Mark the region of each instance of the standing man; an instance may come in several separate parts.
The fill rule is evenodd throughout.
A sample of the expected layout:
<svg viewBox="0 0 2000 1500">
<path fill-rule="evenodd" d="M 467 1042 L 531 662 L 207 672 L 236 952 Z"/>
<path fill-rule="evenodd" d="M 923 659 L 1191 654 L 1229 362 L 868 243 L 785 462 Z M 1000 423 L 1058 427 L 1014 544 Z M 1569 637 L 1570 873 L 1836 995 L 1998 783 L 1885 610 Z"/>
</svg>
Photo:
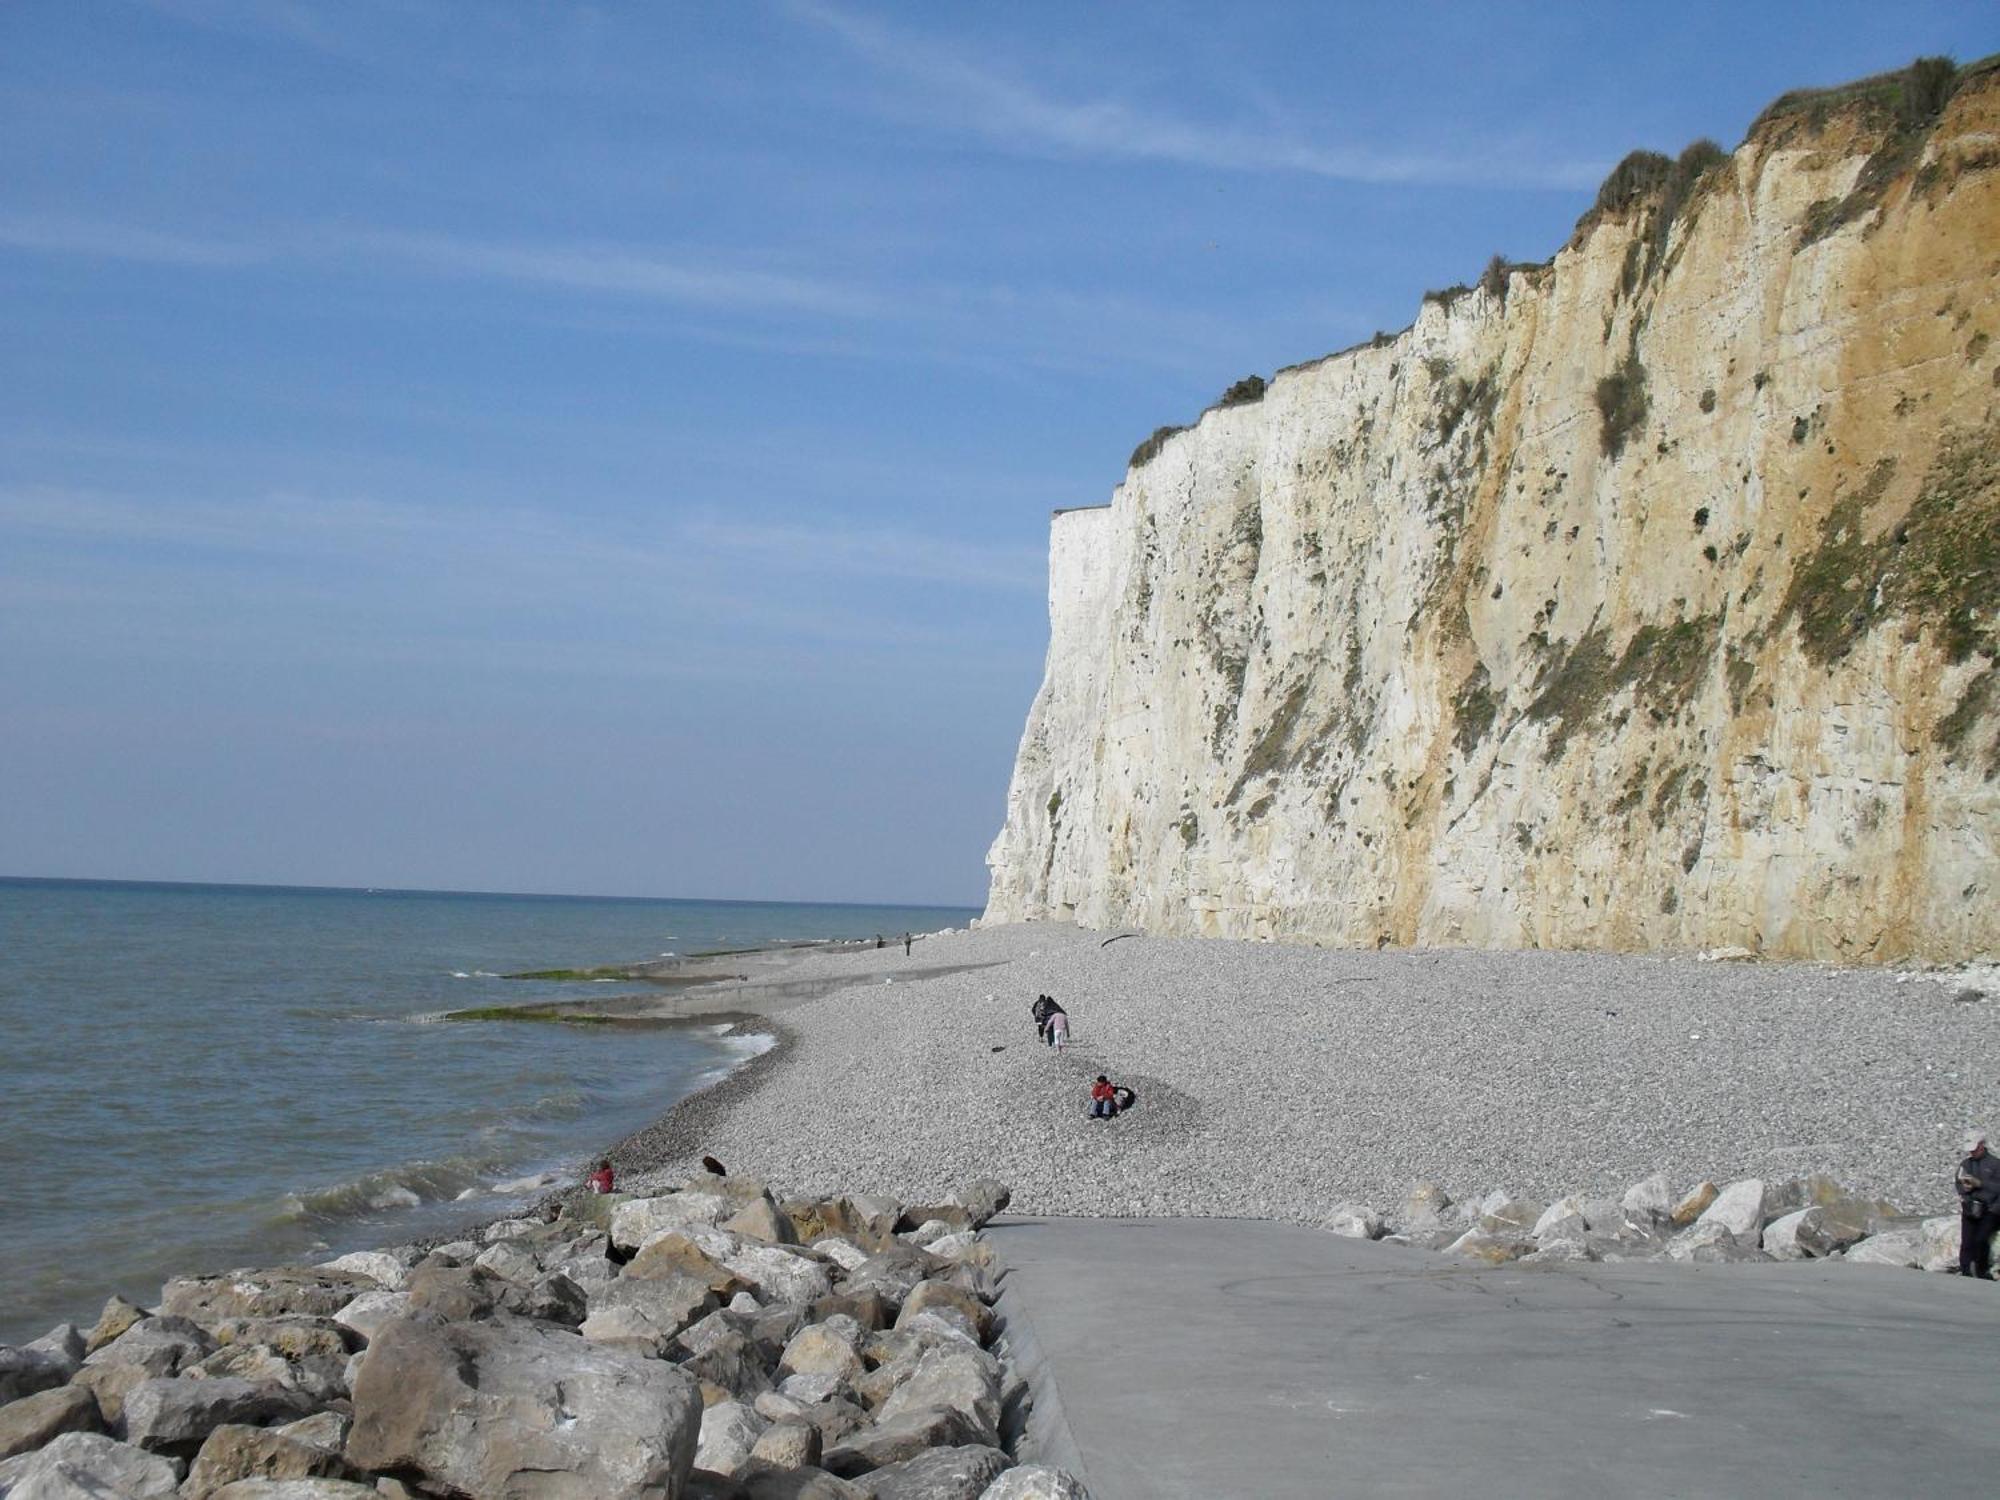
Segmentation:
<svg viewBox="0 0 2000 1500">
<path fill-rule="evenodd" d="M 1985 1130 L 1975 1130 L 1967 1133 L 1963 1144 L 1967 1154 L 1958 1167 L 1955 1183 L 1961 1206 L 1959 1274 L 1991 1280 L 1991 1248 L 1996 1228 L 2000 1228 L 2000 1162 L 1988 1152 Z"/>
<path fill-rule="evenodd" d="M 912 944 L 912 936 L 910 932 L 906 931 L 903 940 L 906 957 L 910 956 Z"/>
</svg>

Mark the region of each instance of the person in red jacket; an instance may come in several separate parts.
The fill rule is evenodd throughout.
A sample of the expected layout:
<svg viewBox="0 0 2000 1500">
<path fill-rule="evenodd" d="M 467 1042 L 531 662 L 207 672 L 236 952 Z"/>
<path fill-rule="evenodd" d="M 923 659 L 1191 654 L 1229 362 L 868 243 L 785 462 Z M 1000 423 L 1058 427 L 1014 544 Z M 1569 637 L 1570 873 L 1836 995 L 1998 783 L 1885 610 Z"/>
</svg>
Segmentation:
<svg viewBox="0 0 2000 1500">
<path fill-rule="evenodd" d="M 586 1181 L 589 1191 L 595 1194 L 608 1194 L 613 1192 L 613 1170 L 607 1158 L 599 1161 L 595 1170 L 587 1177 Z"/>
<path fill-rule="evenodd" d="M 1091 1118 L 1111 1118 L 1117 1113 L 1116 1090 L 1104 1075 L 1098 1075 L 1092 1087 L 1091 1093 L 1092 1103 L 1090 1113 Z"/>
</svg>

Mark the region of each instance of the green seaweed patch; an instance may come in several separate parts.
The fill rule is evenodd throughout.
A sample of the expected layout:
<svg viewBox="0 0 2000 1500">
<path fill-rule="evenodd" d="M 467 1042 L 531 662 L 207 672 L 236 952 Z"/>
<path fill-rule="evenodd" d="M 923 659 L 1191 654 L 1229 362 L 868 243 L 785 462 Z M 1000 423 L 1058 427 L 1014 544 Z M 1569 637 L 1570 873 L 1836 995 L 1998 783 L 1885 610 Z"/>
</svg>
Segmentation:
<svg viewBox="0 0 2000 1500">
<path fill-rule="evenodd" d="M 630 980 L 636 977 L 628 968 L 614 967 L 558 968 L 506 974 L 499 977 L 510 980 L 581 982 L 613 980 Z"/>
<path fill-rule="evenodd" d="M 538 1006 L 489 1006 L 447 1012 L 442 1018 L 447 1021 L 514 1021 L 596 1026 L 616 1024 L 616 1017 L 579 1013 Z"/>
<path fill-rule="evenodd" d="M 1537 695 L 1526 711 L 1531 721 L 1555 721 L 1543 758 L 1554 761 L 1563 754 L 1571 737 L 1589 723 L 1610 701 L 1629 688 L 1655 718 L 1663 720 L 1676 714 L 1691 698 L 1712 667 L 1722 618 L 1719 613 L 1679 620 L 1666 627 L 1648 623 L 1635 632 L 1621 653 L 1613 657 L 1605 631 L 1594 627 L 1545 669 Z"/>
<path fill-rule="evenodd" d="M 1778 621 L 1795 620 L 1803 652 L 1816 664 L 1827 665 L 1843 657 L 1883 620 L 1901 616 L 1932 632 L 1952 663 L 1997 652 L 1994 599 L 2000 599 L 2000 422 L 1990 422 L 1982 429 L 1947 436 L 1903 520 L 1871 535 L 1871 512 L 1879 506 L 1896 466 L 1893 458 L 1880 459 L 1861 488 L 1837 500 L 1820 527 L 1816 545 L 1795 561 Z"/>
</svg>

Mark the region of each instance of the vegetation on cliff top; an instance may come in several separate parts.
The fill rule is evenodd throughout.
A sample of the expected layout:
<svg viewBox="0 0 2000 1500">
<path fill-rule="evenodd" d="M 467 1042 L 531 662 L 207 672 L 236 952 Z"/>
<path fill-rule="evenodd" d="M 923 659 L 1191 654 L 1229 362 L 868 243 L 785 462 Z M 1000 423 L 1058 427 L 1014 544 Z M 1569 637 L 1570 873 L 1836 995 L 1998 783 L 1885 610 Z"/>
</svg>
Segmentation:
<svg viewBox="0 0 2000 1500">
<path fill-rule="evenodd" d="M 1938 118 L 1967 77 L 1994 62 L 1991 58 L 1961 70 L 1947 57 L 1924 57 L 1895 73 L 1879 75 L 1838 89 L 1787 95 L 1759 117 L 1759 125 L 1801 113 L 1817 128 L 1835 107 L 1859 108 L 1870 125 L 1884 134 L 1846 194 L 1814 203 L 1797 240 L 1800 250 L 1877 211 L 1891 186 L 1915 165 Z"/>
<path fill-rule="evenodd" d="M 1904 68 L 1828 88 L 1796 90 L 1780 96 L 1755 119 L 1745 139 L 1775 129 L 1820 130 L 1840 110 L 1859 110 L 1870 126 L 1886 133 L 1846 196 L 1815 204 L 1801 232 L 1800 248 L 1875 210 L 1891 185 L 1914 166 L 1932 129 L 1953 97 L 1975 76 L 2000 70 L 2000 53 L 1960 66 L 1948 57 L 1920 57 Z M 1716 142 L 1701 137 L 1672 157 L 1648 149 L 1631 152 L 1604 179 L 1589 210 L 1578 220 L 1573 240 L 1604 218 L 1644 212 L 1651 216 L 1630 246 L 1620 292 L 1630 296 L 1668 266 L 1672 229 L 1697 199 L 1705 180 L 1732 159 Z M 1605 452 L 1615 457 L 1645 414 L 1644 372 L 1633 355 L 1597 388 Z M 1503 301 L 1512 272 L 1541 270 L 1550 263 L 1511 262 L 1496 253 L 1475 285 Z M 1254 375 L 1232 385 L 1209 411 L 1263 399 L 1269 383 Z M 1157 455 L 1168 439 L 1189 427 L 1161 426 L 1134 449 L 1127 466 L 1139 469 Z M 1378 332 L 1372 339 L 1286 369 L 1302 369 L 1361 349 L 1385 347 L 1396 335 Z M 1424 299 L 1448 306 L 1474 289 L 1461 284 L 1425 292 Z"/>
</svg>

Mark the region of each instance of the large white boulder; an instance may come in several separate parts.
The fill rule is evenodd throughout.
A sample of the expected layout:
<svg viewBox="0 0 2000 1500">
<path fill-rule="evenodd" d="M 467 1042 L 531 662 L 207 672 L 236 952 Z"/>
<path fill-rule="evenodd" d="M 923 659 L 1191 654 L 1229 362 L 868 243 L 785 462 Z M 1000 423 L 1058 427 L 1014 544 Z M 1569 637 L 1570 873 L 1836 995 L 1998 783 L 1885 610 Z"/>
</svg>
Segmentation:
<svg viewBox="0 0 2000 1500">
<path fill-rule="evenodd" d="M 708 1472 L 733 1477 L 743 1472 L 748 1467 L 755 1444 L 769 1424 L 748 1405 L 737 1401 L 723 1401 L 707 1407 L 701 1417 L 694 1467 Z"/>
<path fill-rule="evenodd" d="M 304 1416 L 312 1403 L 299 1390 L 269 1382 L 255 1382 L 233 1377 L 191 1378 L 150 1378 L 132 1389 L 123 1400 L 122 1419 L 126 1440 L 149 1450 L 174 1449 L 200 1442 L 218 1427 L 231 1423 L 257 1426 Z"/>
<path fill-rule="evenodd" d="M 858 1339 L 842 1328 L 820 1323 L 805 1326 L 786 1344 L 779 1361 L 779 1369 L 787 1374 L 829 1374 L 848 1382 L 858 1379 L 866 1369 L 856 1347 Z M 852 1326 L 852 1319 L 839 1320 Z"/>
<path fill-rule="evenodd" d="M 374 1289 L 377 1283 L 365 1275 L 323 1267 L 278 1267 L 235 1270 L 212 1276 L 180 1278 L 167 1282 L 162 1294 L 159 1312 L 206 1323 L 228 1318 L 265 1318 L 293 1315 L 330 1316 L 363 1291 Z"/>
<path fill-rule="evenodd" d="M 37 1449 L 66 1432 L 98 1432 L 102 1426 L 99 1408 L 92 1392 L 86 1387 L 72 1384 L 44 1390 L 0 1406 L 0 1461 Z"/>
<path fill-rule="evenodd" d="M 1898 1228 L 1867 1237 L 1854 1244 L 1847 1252 L 1846 1258 L 1849 1263 L 1883 1265 L 1904 1268 L 1916 1268 L 1920 1255 L 1919 1232 L 1914 1228 Z"/>
<path fill-rule="evenodd" d="M 1959 1215 L 1955 1213 L 1924 1219 L 1919 1227 L 1919 1268 L 1931 1272 L 1956 1271 L 1959 1259 L 1961 1226 Z"/>
<path fill-rule="evenodd" d="M 366 1342 L 382 1325 L 406 1315 L 410 1306 L 410 1294 L 404 1291 L 383 1289 L 362 1293 L 333 1315 L 333 1321 L 350 1330 Z"/>
<path fill-rule="evenodd" d="M 1620 1207 L 1627 1212 L 1665 1216 L 1670 1214 L 1675 1203 L 1668 1180 L 1663 1174 L 1656 1173 L 1628 1187 L 1620 1201 Z"/>
<path fill-rule="evenodd" d="M 878 1410 L 881 1421 L 929 1408 L 949 1408 L 972 1420 L 985 1442 L 997 1442 L 1000 1413 L 1000 1388 L 994 1361 L 976 1350 L 940 1347 L 923 1353 L 911 1374 L 898 1385 Z"/>
<path fill-rule="evenodd" d="M 763 1299 L 806 1304 L 832 1293 L 832 1280 L 826 1265 L 808 1256 L 775 1246 L 745 1244 L 721 1257 L 720 1263 L 750 1284 Z"/>
<path fill-rule="evenodd" d="M 217 1347 L 217 1340 L 202 1327 L 184 1318 L 167 1316 L 142 1319 L 117 1338 L 88 1355 L 85 1362 L 88 1366 L 123 1365 L 138 1367 L 154 1378 L 171 1376 L 209 1356 Z"/>
<path fill-rule="evenodd" d="M 1445 1248 L 1446 1253 L 1494 1265 L 1502 1264 L 1525 1257 L 1537 1247 L 1522 1233 L 1494 1232 L 1476 1227 L 1455 1238 Z"/>
<path fill-rule="evenodd" d="M 151 1500 L 177 1500 L 178 1484 L 174 1465 L 166 1458 L 95 1433 L 68 1433 L 57 1437 L 39 1450 L 0 1462 L 0 1494 L 11 1500 Z"/>
<path fill-rule="evenodd" d="M 1843 1240 L 1839 1231 L 1830 1223 L 1827 1211 L 1819 1205 L 1813 1205 L 1781 1216 L 1765 1226 L 1762 1243 L 1764 1249 L 1777 1259 L 1798 1259 L 1824 1257 L 1852 1240 Z"/>
<path fill-rule="evenodd" d="M 1381 1216 L 1365 1204 L 1344 1200 L 1333 1207 L 1322 1221 L 1321 1227 L 1331 1233 L 1345 1237 L 1375 1240 L 1382 1236 L 1386 1227 Z"/>
<path fill-rule="evenodd" d="M 374 1281 L 380 1288 L 393 1291 L 403 1288 L 408 1274 L 408 1265 L 388 1252 L 363 1250 L 350 1253 L 322 1263 L 322 1268 L 365 1276 Z"/>
<path fill-rule="evenodd" d="M 1695 1221 L 1695 1227 L 1711 1226 L 1720 1227 L 1740 1241 L 1755 1245 L 1763 1227 L 1765 1211 L 1765 1183 L 1760 1179 L 1745 1179 L 1732 1182 L 1721 1190 Z"/>
<path fill-rule="evenodd" d="M 1555 1201 L 1535 1219 L 1530 1236 L 1543 1245 L 1556 1241 L 1573 1241 L 1580 1244 L 1585 1238 L 1590 1228 L 1581 1198 L 1570 1196 Z"/>
<path fill-rule="evenodd" d="M 1089 1500 L 1088 1490 L 1065 1470 L 1037 1464 L 1025 1464 L 1006 1471 L 996 1478 L 980 1496 L 978 1500 Z"/>
<path fill-rule="evenodd" d="M 1490 1233 L 1526 1233 L 1543 1214 L 1543 1206 L 1496 1188 L 1480 1201 L 1477 1208 L 1476 1226 Z"/>
<path fill-rule="evenodd" d="M 361 1469 L 416 1469 L 429 1487 L 475 1495 L 588 1495 L 614 1500 L 679 1495 L 693 1463 L 703 1401 L 696 1381 L 671 1363 L 600 1345 L 563 1330 L 518 1320 L 436 1324 L 411 1318 L 381 1328 L 356 1367 L 347 1459 Z"/>
<path fill-rule="evenodd" d="M 738 1201 L 722 1194 L 695 1191 L 674 1193 L 658 1197 L 629 1200 L 618 1205 L 611 1216 L 610 1237 L 613 1245 L 623 1251 L 638 1250 L 649 1236 L 671 1229 L 682 1229 L 692 1226 L 715 1227 L 738 1210 Z"/>
<path fill-rule="evenodd" d="M 717 1307 L 717 1300 L 704 1282 L 692 1276 L 674 1275 L 646 1279 L 620 1278 L 593 1290 L 589 1295 L 588 1310 L 578 1331 L 593 1342 L 632 1348 L 649 1355 L 663 1355 L 677 1335 Z"/>
</svg>

